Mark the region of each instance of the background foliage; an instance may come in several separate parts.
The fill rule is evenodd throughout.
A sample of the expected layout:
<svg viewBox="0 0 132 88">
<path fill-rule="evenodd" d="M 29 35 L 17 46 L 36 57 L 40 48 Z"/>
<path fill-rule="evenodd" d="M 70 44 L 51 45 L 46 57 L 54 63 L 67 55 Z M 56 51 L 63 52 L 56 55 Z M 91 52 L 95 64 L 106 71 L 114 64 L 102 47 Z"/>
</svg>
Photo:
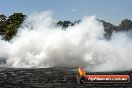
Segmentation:
<svg viewBox="0 0 132 88">
<path fill-rule="evenodd" d="M 22 13 L 13 13 L 12 15 L 8 17 L 3 14 L 0 15 L 0 35 L 1 35 L 3 39 L 8 41 L 13 38 L 16 34 L 18 29 L 21 25 L 26 17 L 27 16 Z M 132 21 L 128 19 L 122 20 L 120 24 L 117 26 L 114 25 L 108 22 L 106 22 L 102 20 L 97 19 L 99 20 L 99 21 L 103 23 L 104 28 L 105 32 L 105 35 L 106 39 L 110 39 L 112 34 L 115 30 L 115 32 L 123 31 L 127 31 L 132 30 Z M 82 21 L 80 20 L 78 21 L 73 22 L 69 21 L 59 21 L 55 24 L 58 26 L 61 26 L 65 31 L 66 29 L 66 28 L 70 26 L 75 26 L 73 25 L 78 24 Z"/>
</svg>

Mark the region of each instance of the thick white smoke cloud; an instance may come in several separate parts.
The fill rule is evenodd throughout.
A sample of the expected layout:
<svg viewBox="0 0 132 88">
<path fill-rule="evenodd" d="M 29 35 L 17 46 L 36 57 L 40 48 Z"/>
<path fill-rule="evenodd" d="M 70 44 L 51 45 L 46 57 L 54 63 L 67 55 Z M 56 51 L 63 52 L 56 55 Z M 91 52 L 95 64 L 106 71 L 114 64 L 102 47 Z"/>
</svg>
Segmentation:
<svg viewBox="0 0 132 88">
<path fill-rule="evenodd" d="M 86 66 L 89 71 L 104 71 L 131 70 L 132 68 L 132 42 L 131 38 L 126 34 L 128 33 L 115 33 L 112 35 L 112 39 L 108 41 L 104 39 L 104 30 L 102 24 L 103 23 L 98 22 L 94 16 L 86 17 L 83 18 L 81 23 L 76 25 L 72 27 L 66 28 L 68 29 L 63 31 L 61 27 L 56 27 L 52 18 L 50 12 L 39 12 L 41 13 L 36 13 L 29 15 L 21 27 L 20 27 L 16 37 L 15 37 L 9 42 L 3 41 L 5 40 L 0 40 L 0 59 L 2 60 L 6 60 L 6 62 L 5 66 L 10 67 L 42 67 L 63 66 L 80 66 L 78 65 Z"/>
</svg>

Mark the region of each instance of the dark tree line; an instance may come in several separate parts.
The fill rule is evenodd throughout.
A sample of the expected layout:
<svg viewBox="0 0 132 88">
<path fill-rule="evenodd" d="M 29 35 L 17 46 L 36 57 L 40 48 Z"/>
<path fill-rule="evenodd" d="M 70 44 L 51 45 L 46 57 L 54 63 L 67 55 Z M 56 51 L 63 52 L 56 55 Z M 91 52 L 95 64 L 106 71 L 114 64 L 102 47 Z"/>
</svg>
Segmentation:
<svg viewBox="0 0 132 88">
<path fill-rule="evenodd" d="M 127 31 L 132 30 L 132 21 L 128 19 L 122 20 L 120 24 L 117 26 L 114 25 L 108 22 L 106 22 L 102 20 L 96 19 L 101 22 L 102 22 L 104 27 L 105 33 L 105 35 L 103 35 L 107 38 L 105 39 L 110 39 L 113 32 L 113 31 L 117 32 L 122 31 Z M 60 21 L 56 24 L 58 25 L 64 27 L 62 28 L 67 28 L 69 26 L 73 26 L 73 25 L 78 24 L 82 21 L 80 20 L 78 21 L 73 22 L 67 21 Z M 72 25 L 71 25 L 71 24 L 72 24 Z"/>
<path fill-rule="evenodd" d="M 105 32 L 105 37 L 109 39 L 110 39 L 113 32 L 113 31 L 118 32 L 123 31 L 127 31 L 132 30 L 132 21 L 127 19 L 123 20 L 122 20 L 120 24 L 117 26 L 114 25 L 108 22 L 107 22 L 100 20 L 103 24 Z"/>
<path fill-rule="evenodd" d="M 26 17 L 27 16 L 21 13 L 13 13 L 12 15 L 8 17 L 3 14 L 0 15 L 0 35 L 4 38 L 2 39 L 10 41 L 8 40 L 12 39 L 12 37 L 16 35 L 17 31 L 17 30 L 21 25 Z M 97 19 L 99 20 L 98 21 L 102 22 L 104 27 L 105 33 L 105 37 L 108 39 L 110 39 L 113 32 L 113 31 L 117 32 L 122 31 L 127 31 L 132 30 L 132 21 L 128 19 L 122 20 L 120 24 L 117 26 L 114 25 L 108 22 L 106 22 L 102 20 Z M 55 24 L 57 24 L 57 26 L 61 26 L 65 31 L 66 29 L 66 28 L 70 26 L 75 26 L 73 25 L 78 24 L 82 21 L 80 20 L 78 21 L 73 22 L 69 21 L 59 21 Z"/>
<path fill-rule="evenodd" d="M 15 14 L 10 15 L 12 16 L 6 17 L 4 14 L 0 15 L 0 33 L 3 37 L 3 39 L 8 40 L 10 40 L 14 35 L 15 37 L 16 32 L 17 34 L 17 29 L 20 27 L 24 20 L 26 16 L 27 15 L 23 15 L 22 13 L 13 13 Z"/>
</svg>

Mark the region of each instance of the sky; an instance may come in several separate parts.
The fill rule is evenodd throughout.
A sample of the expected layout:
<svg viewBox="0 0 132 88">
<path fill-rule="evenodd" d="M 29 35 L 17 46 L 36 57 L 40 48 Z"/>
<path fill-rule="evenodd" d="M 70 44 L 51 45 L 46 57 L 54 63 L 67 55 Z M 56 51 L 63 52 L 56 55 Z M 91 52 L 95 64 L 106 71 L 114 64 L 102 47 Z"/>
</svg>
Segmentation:
<svg viewBox="0 0 132 88">
<path fill-rule="evenodd" d="M 98 18 L 112 23 L 116 25 L 120 23 L 121 20 L 126 19 L 131 19 L 132 21 L 132 0 L 0 0 L 0 14 L 4 14 L 8 16 L 16 12 L 21 12 L 28 15 L 34 12 L 46 11 L 48 10 L 53 11 L 53 17 L 57 20 L 68 20 L 72 21 L 79 20 L 83 17 L 86 16 L 90 16 L 94 15 Z"/>
</svg>

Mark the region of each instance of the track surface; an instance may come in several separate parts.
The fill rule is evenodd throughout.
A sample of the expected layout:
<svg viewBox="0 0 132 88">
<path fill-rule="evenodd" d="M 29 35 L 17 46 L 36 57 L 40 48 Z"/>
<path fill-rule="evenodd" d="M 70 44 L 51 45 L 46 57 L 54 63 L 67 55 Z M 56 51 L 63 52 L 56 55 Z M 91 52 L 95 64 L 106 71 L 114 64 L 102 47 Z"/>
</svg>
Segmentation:
<svg viewBox="0 0 132 88">
<path fill-rule="evenodd" d="M 83 85 L 77 84 L 76 79 L 76 73 L 73 69 L 69 68 L 43 68 L 33 69 L 15 68 L 0 68 L 0 88 L 107 88 L 132 88 L 132 82 L 130 82 L 127 84 L 91 84 L 87 84 Z M 89 73 L 87 74 L 126 74 L 130 75 L 130 76 L 132 80 L 132 71 L 128 71 L 126 72 L 107 72 L 103 73 L 99 72 Z"/>
</svg>

